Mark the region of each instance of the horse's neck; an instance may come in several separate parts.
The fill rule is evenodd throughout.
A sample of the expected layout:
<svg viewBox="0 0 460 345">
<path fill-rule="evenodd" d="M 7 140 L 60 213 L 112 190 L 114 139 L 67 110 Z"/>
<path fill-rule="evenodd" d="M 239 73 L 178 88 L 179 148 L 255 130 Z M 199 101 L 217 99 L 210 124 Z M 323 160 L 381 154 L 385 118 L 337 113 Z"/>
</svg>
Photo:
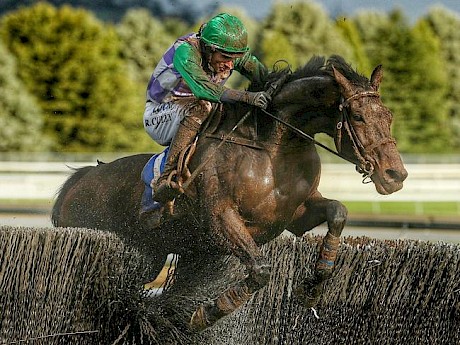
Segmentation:
<svg viewBox="0 0 460 345">
<path fill-rule="evenodd" d="M 285 114 L 279 113 L 278 116 L 284 122 L 289 124 L 296 128 L 299 131 L 297 131 L 282 123 L 275 120 L 273 128 L 270 134 L 271 140 L 278 143 L 283 146 L 297 146 L 303 143 L 311 143 L 310 138 L 314 138 L 315 135 L 319 133 L 324 133 L 330 136 L 334 136 L 335 120 L 335 112 L 331 107 L 302 113 L 293 112 L 290 114 Z"/>
<path fill-rule="evenodd" d="M 213 120 L 219 122 L 213 129 L 209 128 L 208 133 L 212 131 L 213 133 L 223 137 L 229 134 L 233 137 L 246 139 L 261 143 L 267 147 L 277 147 L 277 150 L 293 148 L 310 144 L 311 140 L 294 132 L 293 130 L 281 122 L 260 111 L 254 111 L 247 117 L 245 121 L 235 128 L 240 119 L 248 113 L 251 109 L 246 106 L 233 105 L 224 107 L 224 111 Z M 327 107 L 313 111 L 300 113 L 295 111 L 287 112 L 279 111 L 272 114 L 287 123 L 292 125 L 312 138 L 319 133 L 324 133 L 330 136 L 334 135 L 335 122 L 334 117 L 335 116 L 333 108 Z"/>
</svg>

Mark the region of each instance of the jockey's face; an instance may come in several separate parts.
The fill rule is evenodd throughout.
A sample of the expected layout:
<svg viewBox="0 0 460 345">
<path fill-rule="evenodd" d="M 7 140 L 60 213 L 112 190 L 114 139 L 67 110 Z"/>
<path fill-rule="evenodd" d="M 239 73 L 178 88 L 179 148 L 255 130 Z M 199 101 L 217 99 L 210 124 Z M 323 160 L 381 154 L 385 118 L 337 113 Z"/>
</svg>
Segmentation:
<svg viewBox="0 0 460 345">
<path fill-rule="evenodd" d="M 211 54 L 210 65 L 216 73 L 221 73 L 228 72 L 232 70 L 234 66 L 234 58 L 224 55 L 220 52 L 219 51 L 215 51 Z"/>
</svg>

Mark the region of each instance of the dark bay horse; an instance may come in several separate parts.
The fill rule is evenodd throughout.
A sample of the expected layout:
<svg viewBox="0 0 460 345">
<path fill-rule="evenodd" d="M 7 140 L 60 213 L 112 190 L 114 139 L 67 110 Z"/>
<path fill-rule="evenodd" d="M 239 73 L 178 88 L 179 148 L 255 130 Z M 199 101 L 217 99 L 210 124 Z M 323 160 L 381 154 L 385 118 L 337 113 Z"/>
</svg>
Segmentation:
<svg viewBox="0 0 460 345">
<path fill-rule="evenodd" d="M 259 247 L 287 230 L 299 237 L 326 221 L 328 226 L 313 273 L 296 289 L 296 295 L 308 306 L 314 305 L 320 295 L 324 281 L 331 276 L 339 244 L 339 240 L 347 218 L 347 210 L 341 202 L 324 198 L 318 190 L 321 163 L 315 144 L 309 137 L 322 132 L 334 138 L 338 153 L 371 179 L 380 194 L 390 194 L 401 189 L 407 173 L 390 132 L 392 114 L 382 103 L 378 91 L 382 76 L 381 66 L 375 67 L 370 80 L 354 71 L 340 56 L 332 56 L 327 61 L 321 57 L 312 58 L 305 66 L 290 74 L 285 71 L 272 72 L 260 85 L 251 85 L 249 89 L 256 90 L 284 77 L 284 84 L 278 89 L 268 110 L 277 120 L 260 110 L 254 110 L 247 120 L 235 129 L 235 125 L 251 108 L 242 104 L 224 106 L 221 120 L 201 135 L 189 166 L 191 173 L 206 159 L 206 163 L 181 197 L 176 199 L 176 211 L 181 215 L 157 229 L 151 229 L 138 218 L 141 197 L 144 187 L 139 175 L 151 155 L 143 154 L 122 158 L 110 163 L 78 169 L 64 184 L 53 208 L 52 217 L 53 225 L 61 227 L 84 227 L 115 232 L 146 255 L 150 255 L 156 272 L 162 268 L 165 256 L 172 252 L 181 255 L 199 255 L 206 252 L 233 253 L 247 268 L 247 278 L 231 287 L 210 303 L 200 306 L 192 316 L 191 325 L 197 328 L 206 327 L 235 309 L 266 284 L 270 273 L 270 268 Z M 296 127 L 297 133 L 285 124 Z M 221 137 L 229 139 L 222 145 Z"/>
</svg>

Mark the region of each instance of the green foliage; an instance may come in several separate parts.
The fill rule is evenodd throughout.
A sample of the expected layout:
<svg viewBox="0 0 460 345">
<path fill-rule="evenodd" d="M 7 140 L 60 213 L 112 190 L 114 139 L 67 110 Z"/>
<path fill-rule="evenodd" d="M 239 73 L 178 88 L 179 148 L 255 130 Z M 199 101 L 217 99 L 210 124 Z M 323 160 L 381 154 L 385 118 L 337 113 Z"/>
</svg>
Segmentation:
<svg viewBox="0 0 460 345">
<path fill-rule="evenodd" d="M 296 61 L 296 55 L 286 36 L 281 32 L 277 31 L 273 31 L 265 34 L 265 36 L 261 44 L 261 49 L 264 53 L 264 62 L 268 67 L 273 68 L 276 62 L 280 60 L 285 60 L 288 62 L 292 62 Z"/>
<path fill-rule="evenodd" d="M 159 7 L 155 10 L 134 9 L 141 1 L 122 3 L 123 9 L 130 8 L 115 27 L 99 21 L 85 10 L 68 7 L 57 8 L 49 4 L 40 3 L 11 12 L 5 12 L 0 23 L 0 34 L 6 48 L 0 47 L 0 150 L 45 150 L 49 147 L 55 151 L 157 151 L 161 149 L 143 131 L 142 118 L 147 80 L 167 47 L 179 36 L 198 29 L 209 17 L 202 19 L 191 28 L 179 18 L 163 18 L 162 22 L 150 14 L 165 16 Z M 399 11 L 388 14 L 372 12 L 363 12 L 356 16 L 331 20 L 320 4 L 308 1 L 280 2 L 274 4 L 270 13 L 264 21 L 258 23 L 237 7 L 219 7 L 213 14 L 224 11 L 238 16 L 248 29 L 250 49 L 270 68 L 280 59 L 286 60 L 295 68 L 301 66 L 313 55 L 341 54 L 362 73 L 368 76 L 374 66 L 384 64 L 384 81 L 381 88 L 382 98 L 395 115 L 393 132 L 403 153 L 434 153 L 460 151 L 460 19 L 454 12 L 436 7 L 414 25 L 410 25 Z M 114 0 L 103 6 L 85 0 L 84 6 L 96 7 L 112 19 L 109 7 L 120 4 Z M 226 86 L 240 88 L 247 86 L 247 81 L 235 73 Z"/>
<path fill-rule="evenodd" d="M 29 8 L 25 8 L 8 14 L 2 20 L 1 33 L 7 46 L 17 57 L 20 76 L 29 90 L 37 96 L 45 116 L 45 132 L 54 142 L 53 151 L 128 151 L 148 147 L 141 142 L 145 135 L 140 124 L 143 110 L 143 96 L 135 86 L 124 73 L 125 66 L 120 58 L 120 47 L 116 33 L 111 27 L 105 27 L 87 11 L 64 6 L 60 10 L 43 2 Z M 133 140 L 133 136 L 140 138 Z"/>
<path fill-rule="evenodd" d="M 450 125 L 453 131 L 453 142 L 452 147 L 457 148 L 457 153 L 460 149 L 460 60 L 460 17 L 445 9 L 438 7 L 431 10 L 426 17 L 425 20 L 438 38 L 439 37 L 441 53 L 445 65 L 444 66 L 448 76 L 447 84 L 448 90 L 446 100 L 449 101 L 449 107 Z"/>
<path fill-rule="evenodd" d="M 352 49 L 352 56 L 349 61 L 356 63 L 357 70 L 361 71 L 362 74 L 369 76 L 372 71 L 372 67 L 368 58 L 365 51 L 364 46 L 358 31 L 354 22 L 343 17 L 336 19 L 336 26 L 341 33 L 344 39 Z"/>
<path fill-rule="evenodd" d="M 177 37 L 171 36 L 159 20 L 151 16 L 149 11 L 144 9 L 134 9 L 128 11 L 116 29 L 121 41 L 122 47 L 121 51 L 122 57 L 127 63 L 132 79 L 141 83 L 146 86 L 153 70 L 169 46 L 174 42 Z"/>
<path fill-rule="evenodd" d="M 177 18 L 168 17 L 161 20 L 164 30 L 170 37 L 172 37 L 176 38 L 184 35 L 187 33 L 192 31 L 187 23 Z"/>
<path fill-rule="evenodd" d="M 414 104 L 420 105 L 418 124 L 414 127 L 409 129 L 413 132 L 410 136 L 412 139 L 412 152 L 418 152 L 422 153 L 427 152 L 426 143 L 429 143 L 429 152 L 448 152 L 452 150 L 452 134 L 448 114 L 449 104 L 446 100 L 447 92 L 447 75 L 444 66 L 444 61 L 440 53 L 440 43 L 438 39 L 425 21 L 419 21 L 411 30 L 415 43 L 414 51 L 418 64 L 413 71 L 413 96 Z"/>
<path fill-rule="evenodd" d="M 0 143 L 0 152 L 15 151 L 38 151 L 47 149 L 49 142 L 42 135 L 43 120 L 41 112 L 37 102 L 27 91 L 23 84 L 17 76 L 17 71 L 16 62 L 14 57 L 0 41 Z"/>
<path fill-rule="evenodd" d="M 439 43 L 425 24 L 412 29 L 400 12 L 396 11 L 388 15 L 381 15 L 369 13 L 364 13 L 356 17 L 356 25 L 365 45 L 367 54 L 373 65 L 382 64 L 384 68 L 384 82 L 382 86 L 382 93 L 385 104 L 392 110 L 395 116 L 395 121 L 393 130 L 398 143 L 399 149 L 403 152 L 417 152 L 421 153 L 436 152 L 445 152 L 449 150 L 451 137 L 450 129 L 446 121 L 445 85 L 446 77 L 439 51 Z"/>
<path fill-rule="evenodd" d="M 324 55 L 339 54 L 349 59 L 352 54 L 351 49 L 346 44 L 339 32 L 335 27 L 333 23 L 328 17 L 324 9 L 318 5 L 311 2 L 294 2 L 289 4 L 281 3 L 275 3 L 262 28 L 259 50 L 264 58 L 264 62 L 268 64 L 277 59 L 287 57 L 294 68 L 304 65 L 312 55 Z M 289 45 L 290 47 L 283 56 L 281 48 Z M 279 43 L 281 47 L 277 47 Z"/>
</svg>

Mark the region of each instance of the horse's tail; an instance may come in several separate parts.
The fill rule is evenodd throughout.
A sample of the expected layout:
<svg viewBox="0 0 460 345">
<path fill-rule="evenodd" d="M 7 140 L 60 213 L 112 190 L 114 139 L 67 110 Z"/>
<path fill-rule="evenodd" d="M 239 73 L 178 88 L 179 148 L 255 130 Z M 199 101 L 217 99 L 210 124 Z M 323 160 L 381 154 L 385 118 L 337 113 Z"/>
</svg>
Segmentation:
<svg viewBox="0 0 460 345">
<path fill-rule="evenodd" d="M 60 220 L 61 210 L 65 199 L 68 192 L 74 187 L 76 183 L 92 169 L 96 167 L 92 166 L 87 166 L 80 168 L 71 168 L 75 171 L 65 182 L 56 193 L 57 197 L 52 209 L 51 214 L 51 220 L 52 224 L 56 227 L 60 227 Z"/>
</svg>

